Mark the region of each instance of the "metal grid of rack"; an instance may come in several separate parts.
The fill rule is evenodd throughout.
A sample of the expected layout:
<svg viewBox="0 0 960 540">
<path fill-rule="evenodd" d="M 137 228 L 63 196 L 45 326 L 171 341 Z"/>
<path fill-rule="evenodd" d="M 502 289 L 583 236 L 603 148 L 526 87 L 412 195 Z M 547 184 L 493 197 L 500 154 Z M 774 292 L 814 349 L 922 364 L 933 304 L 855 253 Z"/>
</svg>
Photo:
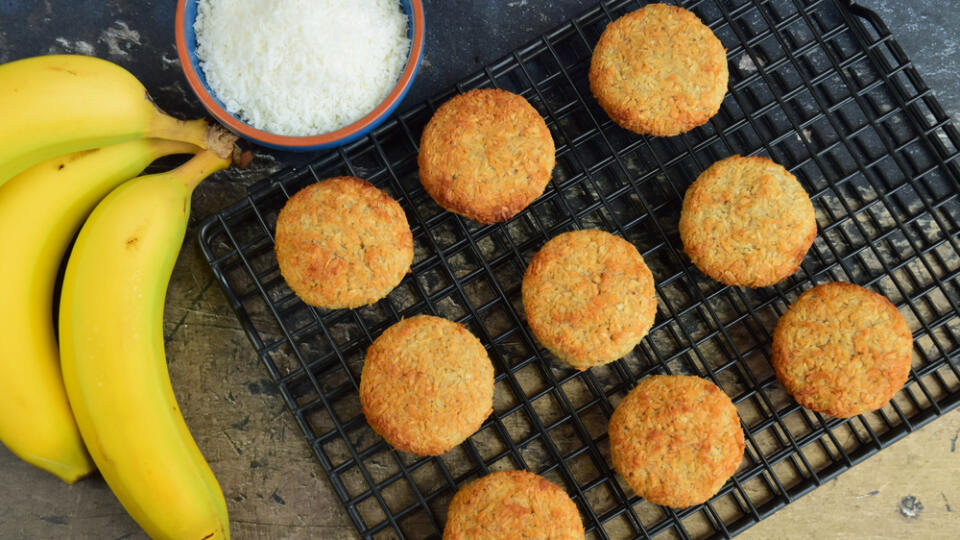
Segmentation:
<svg viewBox="0 0 960 540">
<path fill-rule="evenodd" d="M 960 196 L 960 136 L 880 19 L 871 12 L 841 0 L 706 0 L 679 2 L 702 17 L 727 47 L 731 74 L 729 91 L 719 114 L 706 125 L 674 138 L 639 137 L 614 126 L 590 96 L 587 78 L 591 50 L 607 22 L 646 2 L 606 1 L 495 63 L 429 102 L 399 115 L 369 136 L 321 158 L 305 169 L 288 171 L 250 188 L 247 197 L 204 223 L 198 239 L 214 273 L 362 537 L 440 538 L 449 500 L 461 484 L 495 470 L 525 467 L 564 487 L 577 503 L 589 538 L 704 538 L 734 535 L 960 403 L 960 293 Z M 776 380 L 768 361 L 770 338 L 777 319 L 802 291 L 831 279 L 852 281 L 887 295 L 903 313 L 915 335 L 914 361 L 907 386 L 883 410 L 846 420 L 811 413 L 793 402 Z M 468 442 L 440 457 L 420 458 L 393 450 L 364 423 L 357 392 L 364 350 L 392 323 L 421 312 L 461 321 L 486 345 L 496 368 L 495 412 Z M 555 360 L 529 335 L 520 302 L 520 278 L 532 255 L 549 237 L 574 228 L 602 228 L 632 241 L 642 253 L 657 282 L 658 316 L 649 336 L 629 356 L 613 364 L 578 373 Z M 358 310 L 321 311 L 306 306 L 285 286 L 272 251 L 275 216 L 289 196 L 308 183 L 343 173 L 366 178 L 401 201 L 417 243 L 412 273 L 385 300 Z M 477 87 L 499 87 L 524 95 L 544 116 L 557 144 L 557 165 L 549 188 L 531 207 L 505 224 L 482 226 L 441 210 L 423 191 L 417 177 L 416 155 L 420 132 L 437 106 L 453 94 Z M 653 505 L 635 496 L 611 469 L 605 425 L 616 404 L 638 380 L 652 373 L 693 373 L 714 380 L 737 404 L 747 441 L 745 458 L 734 476 L 709 503 L 677 511 Z M 722 286 L 700 274 L 683 254 L 676 224 L 684 190 L 708 164 L 734 153 L 766 155 L 792 170 L 812 197 L 820 232 L 800 271 L 782 284 L 758 290 Z"/>
</svg>

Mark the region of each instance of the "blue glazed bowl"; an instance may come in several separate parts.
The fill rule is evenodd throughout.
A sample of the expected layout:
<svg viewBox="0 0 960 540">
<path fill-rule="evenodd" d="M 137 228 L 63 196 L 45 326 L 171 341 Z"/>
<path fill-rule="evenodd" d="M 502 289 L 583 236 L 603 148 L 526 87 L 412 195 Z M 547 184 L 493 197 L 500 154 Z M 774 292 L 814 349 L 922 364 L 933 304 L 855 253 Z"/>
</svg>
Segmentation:
<svg viewBox="0 0 960 540">
<path fill-rule="evenodd" d="M 332 148 L 346 144 L 364 136 L 377 127 L 392 114 L 405 96 L 413 82 L 421 61 L 424 44 L 425 27 L 422 0 L 399 0 L 410 22 L 408 36 L 411 40 L 411 48 L 406 65 L 396 85 L 386 99 L 363 118 L 343 128 L 327 133 L 308 136 L 283 136 L 257 129 L 236 116 L 230 113 L 208 85 L 196 54 L 196 39 L 194 24 L 197 14 L 197 0 L 178 0 L 176 12 L 176 44 L 181 65 L 189 84 L 208 112 L 231 131 L 253 142 L 275 149 L 291 151 L 311 151 Z"/>
</svg>

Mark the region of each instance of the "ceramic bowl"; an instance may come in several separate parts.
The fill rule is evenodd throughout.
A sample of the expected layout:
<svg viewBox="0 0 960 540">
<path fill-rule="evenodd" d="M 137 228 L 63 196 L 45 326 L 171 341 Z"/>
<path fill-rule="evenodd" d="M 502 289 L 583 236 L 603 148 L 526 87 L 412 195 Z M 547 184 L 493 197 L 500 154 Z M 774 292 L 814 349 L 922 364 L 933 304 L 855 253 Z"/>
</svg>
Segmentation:
<svg viewBox="0 0 960 540">
<path fill-rule="evenodd" d="M 388 96 L 370 112 L 359 120 L 335 131 L 307 136 L 287 136 L 275 134 L 255 128 L 236 115 L 230 113 L 208 84 L 196 54 L 196 37 L 193 25 L 197 15 L 197 0 L 178 0 L 176 12 L 176 42 L 180 63 L 190 86 L 208 112 L 226 127 L 238 135 L 253 142 L 275 149 L 293 151 L 310 151 L 333 148 L 353 141 L 369 133 L 387 119 L 395 110 L 405 96 L 416 76 L 423 54 L 425 27 L 422 0 L 400 0 L 401 7 L 407 15 L 409 23 L 408 37 L 411 41 L 411 47 L 405 67 L 397 83 Z"/>
</svg>

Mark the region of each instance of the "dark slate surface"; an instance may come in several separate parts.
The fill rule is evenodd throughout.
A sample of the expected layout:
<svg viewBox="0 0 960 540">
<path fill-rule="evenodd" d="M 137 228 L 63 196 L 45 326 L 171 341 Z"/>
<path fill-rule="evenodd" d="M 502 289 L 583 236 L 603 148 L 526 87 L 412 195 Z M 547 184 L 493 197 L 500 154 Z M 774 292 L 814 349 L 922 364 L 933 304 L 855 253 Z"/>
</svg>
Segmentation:
<svg viewBox="0 0 960 540">
<path fill-rule="evenodd" d="M 946 111 L 957 121 L 960 117 L 960 44 L 960 11 L 957 3 L 939 0 L 861 0 L 861 4 L 871 8 L 879 14 L 890 28 L 894 36 L 914 63 L 926 82 L 933 90 Z"/>
<path fill-rule="evenodd" d="M 196 117 L 204 112 L 186 84 L 177 62 L 173 36 L 173 0 L 107 0 L 0 0 L 0 62 L 50 52 L 77 52 L 109 58 L 128 68 L 143 81 L 161 107 L 177 115 Z M 474 72 L 482 62 L 490 62 L 595 4 L 595 0 L 472 0 L 468 1 L 424 0 L 427 23 L 426 51 L 421 71 L 402 108 L 421 102 Z M 960 119 L 960 54 L 960 11 L 948 9 L 942 0 L 859 0 L 881 14 L 949 113 Z M 219 176 L 247 184 L 284 165 L 304 163 L 310 156 L 266 152 L 259 155 L 251 170 Z"/>
<path fill-rule="evenodd" d="M 174 60 L 172 0 L 146 0 L 141 2 L 113 0 L 0 0 L 0 62 L 32 55 L 62 51 L 92 53 L 117 61 L 130 69 L 156 94 L 159 102 L 173 112 L 198 114 L 202 110 L 187 89 Z M 408 98 L 408 102 L 418 102 L 447 87 L 477 69 L 480 62 L 493 60 L 594 4 L 594 0 L 475 0 L 452 3 L 442 0 L 424 0 L 428 26 L 427 47 L 422 70 Z M 955 115 L 960 114 L 960 54 L 960 10 L 948 9 L 948 3 L 941 0 L 860 0 L 860 4 L 875 10 L 881 15 L 948 110 Z"/>
</svg>

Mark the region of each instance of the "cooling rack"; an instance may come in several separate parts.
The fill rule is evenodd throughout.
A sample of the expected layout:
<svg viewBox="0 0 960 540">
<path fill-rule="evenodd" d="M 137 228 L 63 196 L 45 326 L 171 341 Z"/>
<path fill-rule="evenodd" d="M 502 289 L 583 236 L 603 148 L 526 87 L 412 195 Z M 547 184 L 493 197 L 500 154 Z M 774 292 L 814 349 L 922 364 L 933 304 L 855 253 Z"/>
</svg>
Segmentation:
<svg viewBox="0 0 960 540">
<path fill-rule="evenodd" d="M 461 484 L 495 470 L 521 468 L 540 473 L 564 488 L 578 504 L 588 538 L 709 538 L 735 535 L 955 406 L 960 398 L 958 285 L 960 220 L 957 159 L 960 135 L 876 14 L 841 0 L 707 0 L 679 2 L 702 17 L 727 47 L 731 79 L 720 113 L 706 125 L 674 138 L 639 137 L 614 126 L 590 96 L 587 75 L 592 48 L 607 22 L 646 2 L 606 1 L 493 63 L 433 100 L 399 115 L 364 139 L 251 187 L 244 199 L 203 223 L 198 240 L 218 281 L 357 529 L 363 538 L 440 538 L 450 499 Z M 898 307 L 913 331 L 916 349 L 908 383 L 883 410 L 849 419 L 837 419 L 806 411 L 792 401 L 775 378 L 768 360 L 771 335 L 779 316 L 798 295 L 815 284 L 834 280 L 852 281 L 887 295 Z M 486 346 L 497 371 L 494 412 L 476 435 L 441 457 L 420 458 L 393 450 L 365 424 L 357 392 L 364 350 L 389 325 L 420 312 L 462 321 Z M 412 273 L 384 301 L 358 310 L 319 311 L 304 305 L 286 286 L 277 268 L 272 237 L 277 213 L 289 196 L 311 182 L 342 173 L 366 178 L 401 201 L 417 243 Z M 632 241 L 657 279 L 658 317 L 649 335 L 626 359 L 581 373 L 562 366 L 532 339 L 520 304 L 520 280 L 531 255 L 553 235 L 575 228 L 602 228 Z M 416 153 L 421 130 L 438 105 L 456 93 L 477 87 L 499 87 L 524 95 L 546 119 L 557 145 L 557 165 L 549 188 L 532 206 L 505 224 L 482 226 L 441 210 L 423 191 L 417 179 Z M 714 380 L 736 403 L 747 439 L 745 459 L 733 478 L 707 503 L 675 512 L 636 497 L 611 469 L 605 424 L 617 403 L 638 380 L 654 373 L 693 373 Z M 684 190 L 708 164 L 734 153 L 766 155 L 789 168 L 805 186 L 816 208 L 819 233 L 799 272 L 782 284 L 758 290 L 722 286 L 699 273 L 682 253 L 676 224 Z"/>
</svg>

